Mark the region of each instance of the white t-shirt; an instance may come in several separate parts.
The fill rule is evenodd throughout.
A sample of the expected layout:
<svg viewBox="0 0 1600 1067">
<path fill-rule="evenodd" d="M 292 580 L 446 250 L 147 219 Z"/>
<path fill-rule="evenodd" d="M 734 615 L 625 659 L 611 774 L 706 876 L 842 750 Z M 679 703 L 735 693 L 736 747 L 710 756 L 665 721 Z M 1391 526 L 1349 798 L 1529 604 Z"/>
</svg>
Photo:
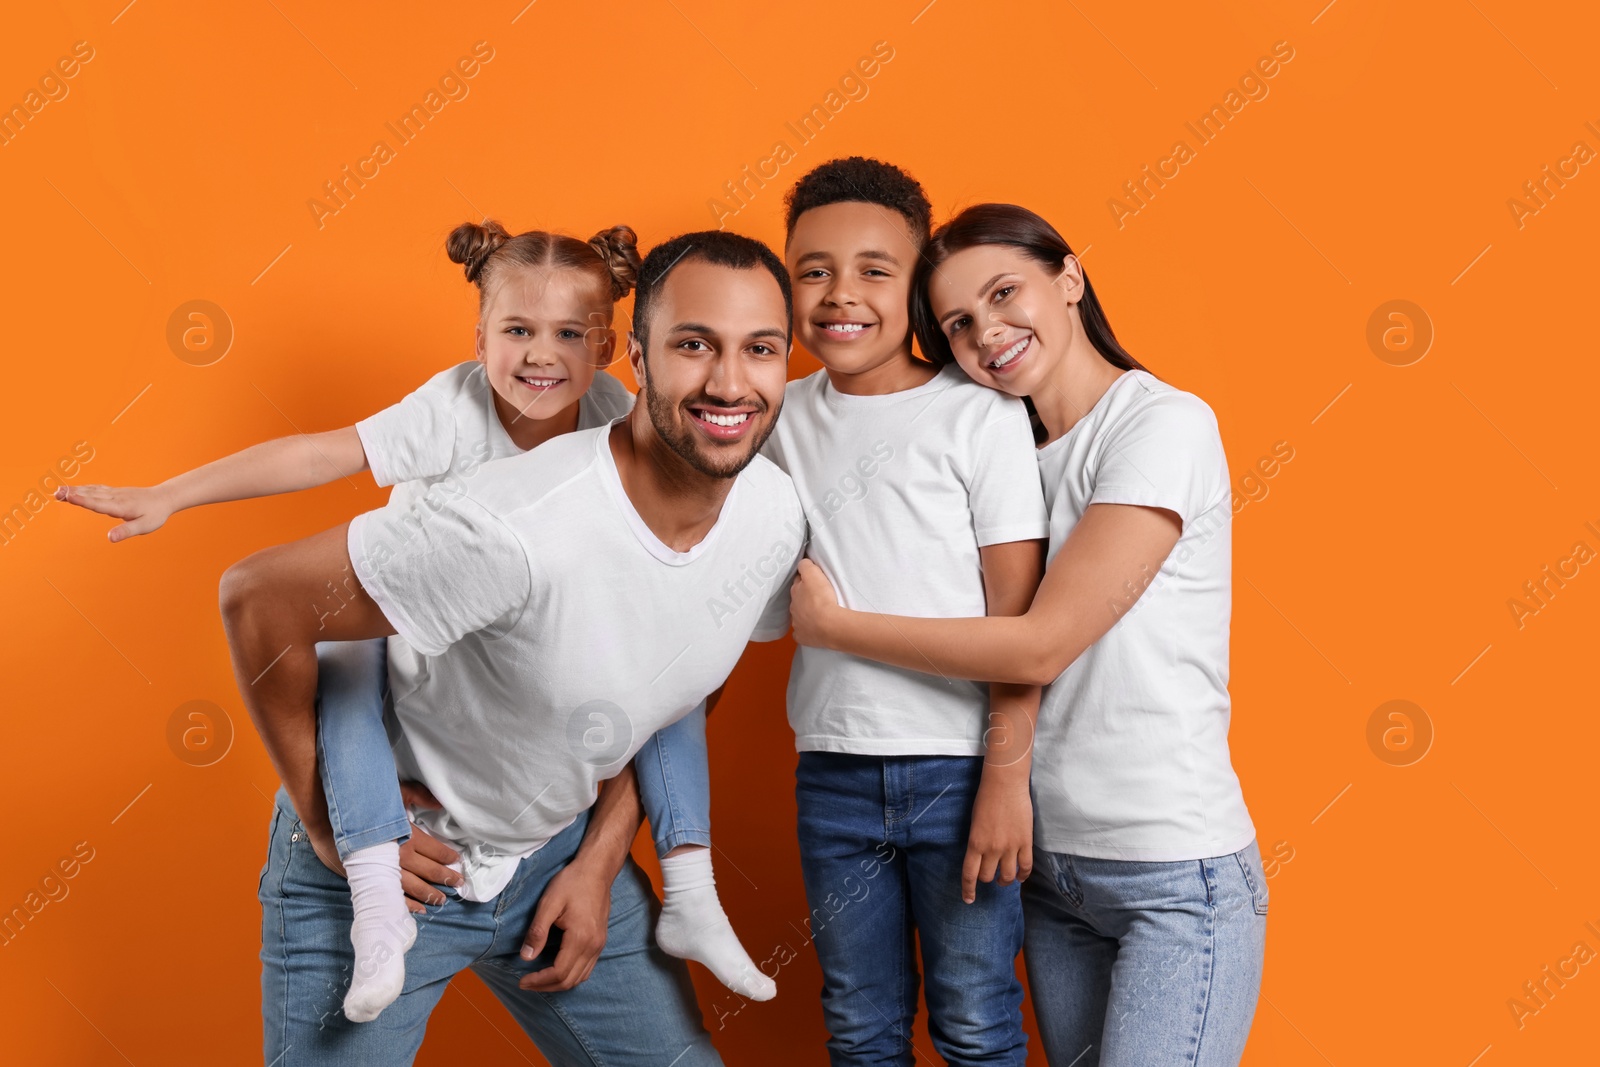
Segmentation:
<svg viewBox="0 0 1600 1067">
<path fill-rule="evenodd" d="M 1086 416 L 1061 438 L 1038 450 L 1038 461 L 1050 510 L 1050 561 L 1089 506 L 1100 502 L 1170 509 L 1184 524 L 1178 543 L 1138 602 L 1044 691 L 1033 764 L 1038 846 L 1047 851 L 1118 860 L 1181 861 L 1231 854 L 1254 840 L 1254 831 L 1229 754 L 1229 633 L 1231 609 L 1231 492 L 1226 460 L 1215 416 L 1204 402 L 1141 371 L 1122 374 Z"/>
<path fill-rule="evenodd" d="M 427 785 L 445 807 L 416 817 L 426 831 L 462 847 L 467 899 L 489 900 L 506 885 L 520 858 L 537 849 L 595 803 L 599 781 L 617 774 L 651 734 L 682 717 L 725 681 L 749 639 L 775 639 L 787 630 L 788 587 L 802 547 L 802 513 L 789 478 L 760 456 L 735 479 L 714 528 L 692 550 L 676 553 L 652 534 L 623 491 L 605 426 L 557 437 L 527 453 L 485 464 L 458 495 L 431 511 L 399 552 L 392 552 L 382 527 L 396 506 L 358 516 L 349 527 L 348 546 L 362 583 L 415 655 L 390 660 L 391 699 L 402 734 L 395 756 L 402 769 Z"/>
<path fill-rule="evenodd" d="M 412 506 L 435 485 L 435 498 L 458 493 L 462 482 L 487 461 L 516 455 L 524 451 L 511 440 L 495 410 L 493 393 L 483 363 L 470 360 L 442 371 L 397 403 L 355 424 L 374 479 L 379 486 L 396 486 L 389 502 Z M 634 398 L 621 381 L 603 371 L 596 373 L 592 384 L 579 401 L 578 430 L 599 427 L 630 411 Z"/>
<path fill-rule="evenodd" d="M 788 385 L 782 414 L 765 450 L 793 479 L 811 527 L 808 554 L 827 574 L 844 605 L 856 610 L 925 617 L 981 616 L 987 613 L 979 547 L 1048 536 L 1048 526 L 1028 419 L 1022 402 L 977 385 L 952 364 L 921 386 L 885 395 L 849 395 L 834 389 L 824 370 Z M 878 755 L 982 755 L 988 685 L 912 671 L 825 649 L 801 647 L 796 650 L 788 690 L 788 711 L 798 750 Z"/>
</svg>

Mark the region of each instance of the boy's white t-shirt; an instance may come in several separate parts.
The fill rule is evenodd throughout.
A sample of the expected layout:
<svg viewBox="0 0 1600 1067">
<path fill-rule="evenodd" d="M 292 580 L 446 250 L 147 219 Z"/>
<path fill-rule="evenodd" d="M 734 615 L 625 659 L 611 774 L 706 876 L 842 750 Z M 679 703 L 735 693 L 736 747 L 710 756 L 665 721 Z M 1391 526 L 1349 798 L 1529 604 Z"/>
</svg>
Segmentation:
<svg viewBox="0 0 1600 1067">
<path fill-rule="evenodd" d="M 1038 847 L 1051 852 L 1118 860 L 1183 861 L 1231 854 L 1247 846 L 1256 836 L 1229 755 L 1229 635 L 1231 608 L 1231 492 L 1226 460 L 1215 416 L 1203 401 L 1136 369 L 1120 375 L 1088 414 L 1065 435 L 1037 452 L 1050 514 L 1049 558 L 1052 562 L 1087 507 L 1098 503 L 1146 506 L 1174 511 L 1184 524 L 1177 545 L 1138 601 L 1043 692 L 1033 764 Z"/>
<path fill-rule="evenodd" d="M 810 526 L 809 556 L 823 569 L 845 606 L 862 611 L 926 617 L 983 616 L 987 608 L 979 550 L 982 546 L 1047 537 L 1048 525 L 1028 417 L 1022 402 L 978 385 L 953 364 L 919 387 L 884 395 L 846 395 L 833 387 L 824 370 L 788 384 L 781 418 L 764 451 L 792 476 Z M 833 650 L 801 647 L 796 650 L 788 690 L 788 711 L 798 750 L 878 755 L 982 755 L 988 685 L 883 664 Z"/>
<path fill-rule="evenodd" d="M 657 539 L 626 497 L 610 447 L 610 425 L 560 436 L 524 454 L 485 464 L 460 493 L 429 512 L 397 553 L 381 527 L 395 516 L 395 505 L 356 517 L 349 528 L 348 547 L 362 582 L 414 654 L 389 660 L 391 697 L 401 733 L 395 756 L 403 772 L 425 783 L 444 809 L 417 813 L 417 824 L 460 848 L 467 900 L 491 900 L 513 875 L 517 861 L 543 845 L 596 801 L 598 783 L 620 771 L 651 734 L 685 715 L 726 680 L 749 639 L 773 640 L 787 631 L 788 590 L 803 544 L 803 517 L 789 477 L 759 456 L 735 479 L 714 526 L 694 549 L 679 554 Z"/>
</svg>

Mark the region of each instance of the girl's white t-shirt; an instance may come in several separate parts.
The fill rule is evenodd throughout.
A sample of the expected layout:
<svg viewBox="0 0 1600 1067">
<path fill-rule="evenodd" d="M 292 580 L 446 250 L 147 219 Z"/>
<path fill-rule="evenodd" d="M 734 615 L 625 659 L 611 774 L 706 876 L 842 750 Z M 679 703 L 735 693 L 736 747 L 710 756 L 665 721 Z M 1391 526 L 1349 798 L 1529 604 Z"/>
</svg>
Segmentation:
<svg viewBox="0 0 1600 1067">
<path fill-rule="evenodd" d="M 919 387 L 882 395 L 846 395 L 833 387 L 824 370 L 788 384 L 781 418 L 763 451 L 792 477 L 809 522 L 809 555 L 829 577 L 843 604 L 855 610 L 922 617 L 978 617 L 987 613 L 980 550 L 984 546 L 1046 537 L 1048 529 L 1029 423 L 1023 402 L 977 385 L 953 364 Z M 904 669 L 832 650 L 801 646 L 795 652 L 788 689 L 788 713 L 798 750 L 875 755 L 982 755 L 989 687 L 981 683 Z"/>
<path fill-rule="evenodd" d="M 1171 510 L 1182 520 L 1182 533 L 1173 551 L 1132 608 L 1112 606 L 1122 617 L 1043 692 L 1033 767 L 1038 846 L 1046 851 L 1118 860 L 1181 861 L 1231 854 L 1247 846 L 1256 836 L 1229 754 L 1229 636 L 1231 609 L 1231 492 L 1226 460 L 1215 415 L 1203 401 L 1138 370 L 1121 374 L 1082 421 L 1036 454 L 1050 513 L 1050 561 L 1092 503 L 1135 505 Z"/>
</svg>

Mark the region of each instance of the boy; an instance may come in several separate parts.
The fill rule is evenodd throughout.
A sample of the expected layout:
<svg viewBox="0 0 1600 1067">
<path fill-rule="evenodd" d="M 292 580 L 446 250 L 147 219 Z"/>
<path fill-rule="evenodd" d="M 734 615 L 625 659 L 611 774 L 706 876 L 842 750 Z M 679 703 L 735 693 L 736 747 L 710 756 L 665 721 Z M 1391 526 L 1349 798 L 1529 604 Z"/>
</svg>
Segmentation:
<svg viewBox="0 0 1600 1067">
<path fill-rule="evenodd" d="M 1019 884 L 1031 863 L 1032 812 L 1028 789 L 1032 724 L 1040 698 L 1037 687 L 980 684 L 914 672 L 823 649 L 798 648 L 786 699 L 796 739 L 799 840 L 814 941 L 824 974 L 823 1000 L 832 1064 L 908 1063 L 922 957 L 934 1047 L 951 1064 L 1023 1064 L 1026 1046 L 1014 963 L 1023 943 Z M 827 573 L 846 605 L 873 612 L 949 617 L 1026 612 L 1042 572 L 1047 522 L 1027 414 L 1022 402 L 976 385 L 954 366 L 942 369 L 913 356 L 908 310 L 913 274 L 930 228 L 930 205 L 918 182 L 893 165 L 853 156 L 821 165 L 788 193 L 786 260 L 794 290 L 793 335 L 825 368 L 787 386 L 784 414 L 764 451 L 793 477 L 810 526 L 808 554 Z"/>
</svg>

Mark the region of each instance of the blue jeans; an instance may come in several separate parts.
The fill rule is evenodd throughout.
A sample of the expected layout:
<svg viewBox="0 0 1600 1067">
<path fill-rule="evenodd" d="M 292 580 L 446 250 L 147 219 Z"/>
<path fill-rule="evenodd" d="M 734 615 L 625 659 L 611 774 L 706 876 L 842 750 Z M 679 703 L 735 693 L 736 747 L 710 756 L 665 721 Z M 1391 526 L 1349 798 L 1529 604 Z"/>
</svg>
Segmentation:
<svg viewBox="0 0 1600 1067">
<path fill-rule="evenodd" d="M 326 868 L 316 856 L 284 792 L 280 788 L 271 822 L 268 859 L 261 873 L 263 1061 L 271 1067 L 393 1067 L 410 1064 L 422 1042 L 428 1017 L 454 975 L 470 967 L 486 984 L 554 1066 L 697 1067 L 722 1064 L 704 1028 L 685 964 L 662 954 L 653 940 L 655 899 L 642 872 L 630 859 L 614 883 L 606 946 L 588 980 L 571 990 L 551 994 L 518 989 L 519 977 L 550 965 L 559 946 L 559 930 L 538 958 L 526 963 L 518 955 L 537 903 L 550 880 L 576 853 L 588 821 L 586 814 L 521 863 L 506 889 L 491 902 L 467 902 L 444 886 L 447 902 L 417 917 L 418 937 L 406 958 L 406 982 L 402 995 L 373 1022 L 355 1024 L 340 1010 L 354 960 L 349 935 L 352 913 L 348 884 Z"/>
<path fill-rule="evenodd" d="M 1254 1014 L 1262 975 L 1268 893 L 1256 843 L 1235 854 L 1183 862 L 1137 862 L 1086 858 L 1036 850 L 1034 872 L 1023 888 L 1027 971 L 1046 1058 L 1051 1067 L 1130 1067 L 1153 1064 L 1193 1067 L 1232 1067 L 1239 1064 Z"/>
<path fill-rule="evenodd" d="M 641 802 L 651 827 L 652 836 L 660 857 L 682 845 L 710 846 L 710 790 L 706 732 L 706 707 L 703 701 L 693 712 L 651 736 L 635 756 L 634 763 Z"/>
<path fill-rule="evenodd" d="M 811 914 L 807 922 L 824 974 L 822 1000 L 832 1065 L 913 1064 L 911 1038 L 919 986 L 917 945 L 925 973 L 930 1035 L 937 1052 L 950 1064 L 1024 1064 L 1027 1041 L 1021 1018 L 1022 989 L 1014 966 L 1024 938 L 1019 886 L 978 883 L 975 904 L 963 904 L 960 892 L 972 808 L 982 772 L 982 757 L 878 757 L 802 751 L 797 770 L 798 831 L 803 879 Z"/>
<path fill-rule="evenodd" d="M 318 659 L 318 763 L 337 849 L 342 861 L 356 850 L 387 841 L 403 841 L 410 836 L 410 824 L 399 789 L 397 772 L 383 718 L 388 686 L 385 638 L 348 642 L 320 642 L 315 646 Z"/>
</svg>

